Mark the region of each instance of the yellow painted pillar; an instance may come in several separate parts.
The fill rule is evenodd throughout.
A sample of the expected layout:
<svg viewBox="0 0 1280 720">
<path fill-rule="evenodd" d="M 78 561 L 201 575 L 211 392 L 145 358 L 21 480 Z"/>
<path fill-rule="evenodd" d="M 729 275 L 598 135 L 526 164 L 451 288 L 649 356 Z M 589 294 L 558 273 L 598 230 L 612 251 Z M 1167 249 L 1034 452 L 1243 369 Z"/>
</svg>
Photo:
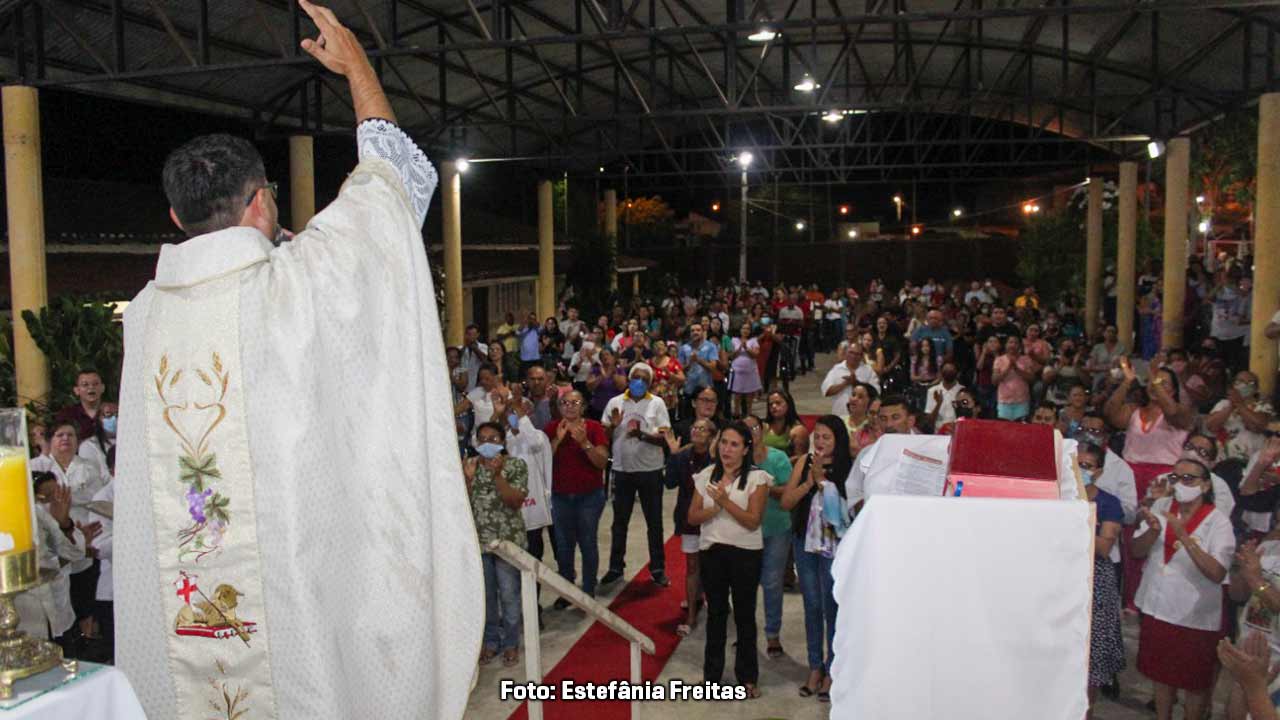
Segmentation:
<svg viewBox="0 0 1280 720">
<path fill-rule="evenodd" d="M 537 189 L 538 234 L 539 242 L 537 296 L 537 313 L 540 320 L 544 320 L 556 313 L 556 303 L 554 261 L 554 221 L 552 183 L 548 180 L 540 180 Z"/>
<path fill-rule="evenodd" d="M 632 296 L 640 296 L 640 281 L 641 277 L 639 272 L 632 273 Z"/>
<path fill-rule="evenodd" d="M 1086 231 L 1086 271 L 1085 322 L 1086 336 L 1091 339 L 1097 334 L 1101 305 L 1103 278 L 1103 200 L 1104 181 L 1100 176 L 1089 177 Z"/>
<path fill-rule="evenodd" d="M 14 355 L 18 404 L 24 405 L 33 400 L 46 401 L 50 388 L 48 359 L 34 342 L 21 315 L 25 309 L 37 312 L 47 304 L 47 286 L 38 93 L 34 87 L 8 86 L 2 89 L 4 148 L 5 154 L 5 191 L 7 208 L 11 286 L 11 306 L 13 311 Z"/>
<path fill-rule="evenodd" d="M 1277 340 L 1265 338 L 1265 329 L 1280 305 L 1280 93 L 1263 94 L 1259 103 L 1258 158 L 1256 183 L 1255 234 L 1250 359 L 1250 370 L 1259 377 L 1261 397 L 1271 397 L 1275 387 L 1277 368 Z"/>
<path fill-rule="evenodd" d="M 1116 269 L 1117 307 L 1116 323 L 1119 340 L 1130 353 L 1134 348 L 1134 320 L 1136 293 L 1137 176 L 1138 169 L 1136 162 L 1121 162 L 1120 167 L 1118 247 Z"/>
<path fill-rule="evenodd" d="M 1190 163 L 1190 138 L 1180 137 L 1167 142 L 1166 163 L 1166 190 L 1164 220 L 1163 296 L 1162 301 L 1162 348 L 1182 348 L 1184 322 L 1183 311 L 1188 260 L 1188 207 Z"/>
<path fill-rule="evenodd" d="M 460 173 L 456 161 L 441 162 L 440 182 L 442 206 L 442 232 L 444 251 L 445 302 L 446 318 L 446 343 L 451 346 L 460 346 L 464 339 L 465 321 L 464 317 L 462 259 L 462 241 L 460 207 Z"/>
<path fill-rule="evenodd" d="M 302 231 L 315 213 L 315 195 L 313 137 L 306 135 L 294 135 L 289 137 L 290 198 L 291 208 L 290 220 L 295 231 Z"/>
<path fill-rule="evenodd" d="M 604 191 L 605 213 L 605 234 L 608 245 L 607 249 L 610 255 L 615 261 L 615 267 L 610 278 L 610 290 L 616 290 L 618 286 L 616 267 L 618 229 L 617 204 L 616 190 L 609 189 Z"/>
</svg>

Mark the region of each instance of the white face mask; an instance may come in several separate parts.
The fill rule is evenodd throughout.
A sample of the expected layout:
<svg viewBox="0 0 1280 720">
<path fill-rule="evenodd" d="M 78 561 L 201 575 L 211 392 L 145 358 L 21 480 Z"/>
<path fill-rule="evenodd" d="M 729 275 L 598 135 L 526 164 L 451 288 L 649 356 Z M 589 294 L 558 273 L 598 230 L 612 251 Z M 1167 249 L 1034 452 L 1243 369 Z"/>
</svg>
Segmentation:
<svg viewBox="0 0 1280 720">
<path fill-rule="evenodd" d="M 1184 504 L 1193 502 L 1203 494 L 1203 489 L 1199 486 L 1191 486 L 1179 483 L 1174 486 L 1174 494 L 1175 498 L 1180 504 Z"/>
</svg>

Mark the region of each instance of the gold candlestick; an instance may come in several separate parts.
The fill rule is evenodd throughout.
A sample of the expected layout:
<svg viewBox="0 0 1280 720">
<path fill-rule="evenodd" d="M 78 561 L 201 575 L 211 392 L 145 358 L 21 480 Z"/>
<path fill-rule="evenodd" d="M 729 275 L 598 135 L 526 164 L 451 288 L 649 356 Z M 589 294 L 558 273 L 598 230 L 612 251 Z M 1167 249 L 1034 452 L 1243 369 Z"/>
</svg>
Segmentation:
<svg viewBox="0 0 1280 720">
<path fill-rule="evenodd" d="M 39 570 L 35 549 L 0 554 L 0 700 L 12 697 L 14 681 L 60 667 L 73 675 L 77 670 L 77 661 L 64 659 L 61 648 L 54 643 L 29 637 L 18 629 L 19 620 L 13 597 L 18 594 L 35 588 L 56 576 L 57 570 Z"/>
</svg>

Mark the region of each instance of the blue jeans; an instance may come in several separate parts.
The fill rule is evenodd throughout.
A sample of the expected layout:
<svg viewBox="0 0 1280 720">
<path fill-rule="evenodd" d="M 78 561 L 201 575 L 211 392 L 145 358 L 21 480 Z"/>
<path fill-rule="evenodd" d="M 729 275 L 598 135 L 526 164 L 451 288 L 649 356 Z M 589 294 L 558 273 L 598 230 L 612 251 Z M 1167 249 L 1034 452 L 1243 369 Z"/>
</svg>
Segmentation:
<svg viewBox="0 0 1280 720">
<path fill-rule="evenodd" d="M 521 593 L 521 575 L 519 570 L 492 553 L 482 553 L 482 564 L 484 575 L 486 616 L 482 643 L 486 649 L 501 652 L 519 647 L 522 622 Z"/>
<path fill-rule="evenodd" d="M 574 567 L 575 549 L 581 547 L 583 574 L 582 589 L 586 594 L 594 596 L 599 565 L 598 526 L 605 504 L 605 494 L 603 489 L 581 494 L 552 494 L 552 512 L 559 573 L 572 583 L 576 580 Z"/>
<path fill-rule="evenodd" d="M 774 639 L 779 637 L 782 623 L 783 593 L 783 581 L 789 552 L 792 546 L 793 533 L 789 530 L 776 535 L 764 537 L 761 577 L 765 623 L 764 632 L 766 639 Z"/>
<path fill-rule="evenodd" d="M 804 551 L 804 539 L 794 537 L 794 551 L 798 579 L 803 599 L 808 665 L 811 670 L 821 670 L 829 674 L 834 655 L 834 637 L 837 609 L 833 594 L 832 560 L 816 553 Z"/>
</svg>

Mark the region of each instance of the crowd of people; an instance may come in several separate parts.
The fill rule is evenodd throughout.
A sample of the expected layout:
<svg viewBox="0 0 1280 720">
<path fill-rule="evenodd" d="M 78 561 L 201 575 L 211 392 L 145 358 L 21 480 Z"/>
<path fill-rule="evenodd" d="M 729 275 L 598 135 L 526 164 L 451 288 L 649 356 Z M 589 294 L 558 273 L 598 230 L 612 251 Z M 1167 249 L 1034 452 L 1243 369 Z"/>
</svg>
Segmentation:
<svg viewBox="0 0 1280 720">
<path fill-rule="evenodd" d="M 480 663 L 518 663 L 523 622 L 519 572 L 489 548 L 502 539 L 556 563 L 561 575 L 591 596 L 627 576 L 627 538 L 637 500 L 646 528 L 648 581 L 668 587 L 664 541 L 674 529 L 685 557 L 682 637 L 706 622 L 704 679 L 718 682 L 724 676 L 728 616 L 736 625 L 733 676 L 753 697 L 759 694 L 757 592 L 762 597 L 765 657 L 780 658 L 785 588 L 797 589 L 802 598 L 808 675 L 798 694 L 828 701 L 836 613 L 830 568 L 835 549 L 857 514 L 846 484 L 860 454 L 887 433 L 950 433 L 968 417 L 1051 425 L 1080 442 L 1079 467 L 1098 516 L 1089 686 L 1091 703 L 1102 689 L 1114 692 L 1126 659 L 1121 628 L 1125 612 L 1138 618 L 1137 669 L 1152 681 L 1156 715 L 1167 720 L 1180 696 L 1187 718 L 1206 718 L 1220 666 L 1231 671 L 1231 717 L 1259 716 L 1272 663 L 1280 659 L 1280 522 L 1280 421 L 1246 362 L 1248 262 L 1225 263 L 1207 280 L 1196 262 L 1189 276 L 1185 348 L 1128 348 L 1107 316 L 1097 337 L 1086 337 L 1082 310 L 1069 294 L 1050 305 L 1030 286 L 1016 292 L 991 282 L 906 284 L 894 294 L 879 280 L 860 290 L 735 284 L 699 290 L 672 289 L 659 299 L 632 298 L 593 319 L 582 318 L 570 297 L 554 318 L 508 317 L 486 337 L 472 324 L 461 346 L 447 348 L 459 448 L 483 558 L 487 617 Z M 110 516 L 94 512 L 94 501 L 111 501 L 116 406 L 105 399 L 102 376 L 87 369 L 76 380 L 77 403 L 31 426 L 42 565 L 61 569 L 59 581 L 19 598 L 23 625 L 31 634 L 59 639 L 69 657 L 111 658 Z M 831 412 L 802 419 L 785 381 L 812 371 L 829 352 L 835 359 L 819 383 Z M 613 506 L 609 553 L 601 568 L 598 525 L 607 502 Z M 662 508 L 667 491 L 677 494 L 670 526 Z M 1280 338 L 1280 316 L 1267 326 L 1267 338 Z"/>
<path fill-rule="evenodd" d="M 1125 612 L 1139 618 L 1138 669 L 1153 682 L 1153 709 L 1164 720 L 1181 697 L 1188 718 L 1205 717 L 1220 662 L 1239 680 L 1232 694 L 1233 717 L 1242 717 L 1251 688 L 1243 677 L 1252 632 L 1262 632 L 1280 654 L 1274 619 L 1280 606 L 1280 527 L 1272 522 L 1280 495 L 1280 422 L 1246 365 L 1248 262 L 1220 259 L 1212 275 L 1196 260 L 1188 277 L 1185 348 L 1130 348 L 1117 335 L 1114 303 L 1107 302 L 1097 337 L 1086 337 L 1084 311 L 1070 293 L 1049 304 L 1031 286 L 1016 290 L 987 281 L 906 283 L 895 293 L 876 280 L 865 289 L 733 284 L 696 290 L 675 288 L 659 298 L 634 298 L 588 320 L 569 301 L 553 318 L 508 318 L 482 343 L 479 326 L 469 326 L 463 346 L 449 349 L 460 447 L 469 465 L 503 473 L 492 486 L 471 485 L 476 517 L 506 513 L 503 538 L 544 556 L 543 528 L 550 529 L 552 555 L 564 577 L 577 583 L 576 560 L 581 553 L 581 587 L 588 595 L 625 577 L 627 532 L 637 497 L 647 529 L 649 580 L 665 587 L 663 493 L 676 491 L 673 525 L 686 558 L 681 636 L 691 633 L 706 606 L 705 678 L 722 678 L 729 613 L 736 624 L 735 680 L 758 694 L 757 591 L 763 599 L 764 655 L 779 658 L 784 587 L 795 585 L 803 598 L 809 676 L 798 693 L 827 700 L 836 606 L 832 593 L 831 558 L 856 512 L 849 512 L 846 479 L 862 451 L 889 433 L 949 433 L 967 417 L 1051 425 L 1081 443 L 1078 457 L 1090 500 L 1098 506 L 1090 697 L 1118 692 L 1118 675 L 1127 663 L 1121 629 Z M 518 658 L 519 598 L 497 572 L 489 591 L 491 629 L 481 661 Z M 815 371 L 819 353 L 835 353 L 819 387 L 832 406 L 829 414 L 803 421 L 783 380 Z M 602 577 L 596 531 L 607 501 L 613 506 L 610 552 Z M 1144 300 L 1135 323 L 1143 343 L 1151 303 Z M 1280 317 L 1267 326 L 1268 337 L 1280 339 Z M 514 445 L 511 438 L 532 433 L 539 441 Z"/>
</svg>

